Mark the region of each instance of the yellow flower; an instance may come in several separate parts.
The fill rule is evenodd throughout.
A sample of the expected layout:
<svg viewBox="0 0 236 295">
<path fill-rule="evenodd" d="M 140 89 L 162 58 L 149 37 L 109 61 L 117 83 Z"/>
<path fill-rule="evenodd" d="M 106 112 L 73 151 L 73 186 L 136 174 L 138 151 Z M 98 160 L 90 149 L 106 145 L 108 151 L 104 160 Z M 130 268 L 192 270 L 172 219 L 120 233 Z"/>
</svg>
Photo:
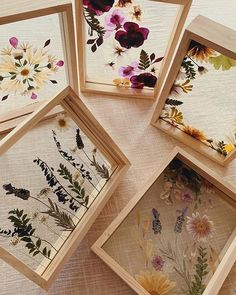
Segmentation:
<svg viewBox="0 0 236 295">
<path fill-rule="evenodd" d="M 193 85 L 191 85 L 189 84 L 190 80 L 186 80 L 182 85 L 179 85 L 183 91 L 184 93 L 188 93 L 188 92 L 192 91 Z"/>
<path fill-rule="evenodd" d="M 62 114 L 60 114 L 56 116 L 56 122 L 57 128 L 61 131 L 65 131 L 69 129 L 70 128 L 69 119 L 66 115 Z"/>
<path fill-rule="evenodd" d="M 200 141 L 203 141 L 207 139 L 204 133 L 201 131 L 191 126 L 187 125 L 183 127 L 182 131 L 194 138 Z"/>
<path fill-rule="evenodd" d="M 231 152 L 235 147 L 234 145 L 230 143 L 231 144 L 226 144 L 224 148 L 227 153 L 227 154 Z"/>
<path fill-rule="evenodd" d="M 147 272 L 142 272 L 138 275 L 135 275 L 135 278 L 144 289 L 152 295 L 171 295 L 170 291 L 176 286 L 175 282 L 169 280 L 167 276 L 161 272 L 152 271 L 145 271 Z"/>
<path fill-rule="evenodd" d="M 130 85 L 130 80 L 126 78 L 116 78 L 118 79 L 114 79 L 113 82 L 113 83 L 117 86 L 129 87 Z"/>
</svg>

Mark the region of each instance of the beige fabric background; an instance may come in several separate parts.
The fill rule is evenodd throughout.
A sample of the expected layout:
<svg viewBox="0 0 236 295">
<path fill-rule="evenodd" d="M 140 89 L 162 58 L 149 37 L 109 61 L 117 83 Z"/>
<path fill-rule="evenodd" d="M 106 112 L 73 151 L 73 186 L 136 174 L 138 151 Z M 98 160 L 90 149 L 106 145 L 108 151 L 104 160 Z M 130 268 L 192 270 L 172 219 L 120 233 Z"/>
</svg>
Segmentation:
<svg viewBox="0 0 236 295">
<path fill-rule="evenodd" d="M 90 247 L 103 232 L 106 228 L 154 171 L 158 167 L 174 146 L 178 145 L 183 146 L 173 139 L 151 126 L 149 124 L 155 105 L 150 102 L 135 100 L 122 100 L 114 98 L 105 98 L 101 96 L 82 96 L 85 102 L 101 124 L 102 124 L 131 161 L 132 165 L 125 179 L 123 179 L 118 188 L 90 230 L 77 250 L 66 265 L 58 278 L 48 293 L 48 294 L 85 295 L 135 295 L 135 293 L 124 283 L 97 257 L 90 251 Z M 195 0 L 189 17 L 187 23 L 196 15 L 202 14 L 236 29 L 236 0 Z M 36 286 L 2 261 L 0 261 L 0 295 L 42 295 L 47 293 Z M 208 160 L 199 154 L 187 148 L 185 149 L 191 153 L 208 166 L 217 172 L 225 179 L 236 185 L 236 161 L 232 162 L 228 167 L 223 168 Z M 236 295 L 236 266 L 234 266 L 219 295 Z"/>
</svg>

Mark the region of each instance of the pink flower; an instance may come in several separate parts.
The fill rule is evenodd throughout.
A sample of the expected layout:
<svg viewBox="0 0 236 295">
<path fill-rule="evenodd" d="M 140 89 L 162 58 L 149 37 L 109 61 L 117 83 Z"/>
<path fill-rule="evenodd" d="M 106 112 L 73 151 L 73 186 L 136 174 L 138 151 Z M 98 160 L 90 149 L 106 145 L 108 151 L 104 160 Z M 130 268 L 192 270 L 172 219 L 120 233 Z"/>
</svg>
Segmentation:
<svg viewBox="0 0 236 295">
<path fill-rule="evenodd" d="M 9 39 L 9 43 L 10 43 L 12 47 L 16 49 L 18 44 L 18 39 L 15 37 L 13 37 Z"/>
<path fill-rule="evenodd" d="M 59 60 L 56 64 L 59 68 L 60 67 L 64 66 L 64 61 L 63 60 Z"/>
<path fill-rule="evenodd" d="M 31 97 L 31 99 L 37 99 L 38 95 L 36 93 L 32 92 Z"/>
<path fill-rule="evenodd" d="M 139 63 L 135 61 L 133 62 L 129 65 L 125 67 L 124 66 L 120 67 L 118 73 L 119 71 L 119 75 L 126 78 L 130 78 L 141 71 L 140 70 L 138 67 Z"/>
<path fill-rule="evenodd" d="M 208 216 L 206 215 L 201 216 L 197 211 L 196 214 L 194 212 L 190 218 L 188 215 L 187 220 L 186 228 L 189 234 L 191 234 L 194 240 L 194 241 L 201 242 L 206 242 L 207 238 L 211 238 L 213 236 L 214 230 L 214 225 L 212 221 L 210 221 Z"/>
<path fill-rule="evenodd" d="M 117 30 L 121 28 L 125 22 L 125 18 L 122 11 L 118 9 L 116 9 L 110 14 L 106 15 L 105 20 L 105 29 L 108 31 L 112 31 Z"/>
<path fill-rule="evenodd" d="M 128 49 L 132 47 L 136 47 L 135 48 L 142 46 L 144 42 L 147 38 L 149 34 L 149 29 L 141 27 L 140 28 L 138 24 L 131 22 L 127 22 L 122 26 L 124 27 L 124 31 L 122 30 L 117 31 L 115 37 L 115 39 L 119 42 L 121 46 Z"/>
<path fill-rule="evenodd" d="M 191 203 L 194 199 L 193 195 L 191 190 L 185 189 L 187 190 L 182 191 L 180 195 L 181 200 L 188 203 Z"/>
<path fill-rule="evenodd" d="M 151 262 L 152 264 L 152 265 L 156 271 L 162 271 L 165 263 L 164 259 L 160 256 L 157 255 L 153 257 Z"/>
</svg>

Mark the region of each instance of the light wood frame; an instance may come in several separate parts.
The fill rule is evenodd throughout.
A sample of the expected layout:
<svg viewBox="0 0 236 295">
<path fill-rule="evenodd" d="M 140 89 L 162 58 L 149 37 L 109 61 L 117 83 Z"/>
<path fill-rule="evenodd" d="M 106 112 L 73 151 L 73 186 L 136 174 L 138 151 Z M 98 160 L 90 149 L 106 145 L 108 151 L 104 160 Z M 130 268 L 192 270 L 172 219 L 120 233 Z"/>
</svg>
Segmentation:
<svg viewBox="0 0 236 295">
<path fill-rule="evenodd" d="M 68 259 L 76 249 L 87 232 L 114 191 L 121 179 L 129 168 L 130 164 L 128 160 L 111 138 L 97 121 L 86 107 L 82 101 L 70 87 L 68 87 L 48 102 L 44 102 L 36 111 L 31 114 L 22 122 L 0 142 L 0 156 L 2 155 L 31 129 L 46 116 L 51 110 L 59 105 L 79 126 L 110 162 L 116 168 L 109 180 L 100 193 L 98 198 L 94 201 L 79 224 L 79 226 L 75 228 L 46 269 L 41 274 L 39 266 L 38 272 L 33 270 L 0 246 L 0 258 L 30 279 L 44 289 L 48 290 L 51 285 Z"/>
<path fill-rule="evenodd" d="M 180 6 L 170 38 L 164 55 L 164 59 L 161 66 L 160 72 L 155 88 L 154 87 L 154 94 L 151 93 L 153 90 L 143 89 L 139 94 L 136 88 L 135 92 L 132 88 L 117 87 L 114 85 L 109 85 L 97 83 L 90 83 L 86 81 L 86 67 L 85 58 L 86 46 L 86 42 L 83 18 L 83 3 L 79 0 L 75 0 L 75 10 L 77 34 L 77 46 L 79 65 L 78 70 L 79 74 L 80 88 L 81 92 L 102 94 L 114 96 L 118 96 L 122 98 L 137 98 L 142 99 L 155 100 L 159 93 L 163 85 L 165 79 L 178 42 L 186 19 L 192 3 L 192 0 L 149 0 L 152 1 L 173 4 L 179 4 Z"/>
<path fill-rule="evenodd" d="M 228 201 L 234 206 L 236 206 L 236 189 L 226 182 L 216 174 L 189 154 L 180 148 L 176 147 L 160 167 L 133 198 L 96 242 L 92 247 L 92 251 L 96 254 L 116 273 L 120 276 L 122 280 L 128 284 L 138 295 L 150 295 L 139 283 L 110 256 L 107 253 L 103 248 L 103 246 L 109 239 L 139 202 L 143 196 L 158 178 L 173 159 L 177 157 L 179 159 L 185 164 L 196 171 L 200 175 L 205 178 L 214 185 L 217 189 L 225 194 L 229 197 Z M 236 260 L 236 227 L 231 236 L 227 242 L 220 256 L 222 259 L 216 271 L 210 280 L 203 294 L 204 295 L 217 295 L 223 283 L 235 262 Z"/>
<path fill-rule="evenodd" d="M 173 130 L 172 126 L 165 124 L 159 119 L 167 98 L 181 66 L 183 60 L 188 50 L 191 40 L 194 40 L 223 54 L 235 60 L 236 60 L 236 31 L 233 30 L 215 22 L 203 16 L 199 15 L 188 27 L 185 31 L 171 66 L 171 69 L 168 74 L 162 90 L 157 99 L 157 105 L 152 118 L 151 124 L 156 127 L 171 135 L 185 144 L 218 163 L 224 166 L 234 159 L 236 158 L 236 147 L 225 157 L 212 150 L 204 144 L 190 136 L 179 130 Z"/>
<path fill-rule="evenodd" d="M 0 17 L 0 25 L 7 24 L 49 15 L 54 14 L 58 14 L 60 23 L 61 35 L 63 46 L 63 50 L 66 62 L 65 63 L 67 80 L 67 84 L 73 88 L 76 93 L 78 93 L 78 74 L 76 64 L 76 54 L 75 37 L 73 15 L 73 6 L 71 0 L 55 0 L 41 1 L 21 0 L 17 1 L 17 5 L 11 1 L 3 0 L 1 4 Z M 14 112 L 10 112 L 0 118 L 0 129 L 4 132 L 9 130 L 4 130 L 4 123 L 17 117 L 23 116 L 29 113 L 29 111 L 27 107 L 23 108 L 20 108 Z M 38 104 L 34 104 L 35 108 Z"/>
</svg>

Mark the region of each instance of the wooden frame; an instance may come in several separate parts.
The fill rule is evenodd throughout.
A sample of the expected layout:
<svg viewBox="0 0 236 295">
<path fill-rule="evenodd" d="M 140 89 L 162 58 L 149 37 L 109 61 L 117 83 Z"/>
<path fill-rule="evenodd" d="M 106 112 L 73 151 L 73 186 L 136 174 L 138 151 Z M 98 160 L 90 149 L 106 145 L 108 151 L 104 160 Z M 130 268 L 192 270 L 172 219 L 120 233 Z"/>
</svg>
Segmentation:
<svg viewBox="0 0 236 295">
<path fill-rule="evenodd" d="M 92 247 L 92 251 L 102 259 L 114 272 L 120 276 L 122 280 L 128 284 L 138 295 L 149 295 L 149 293 L 136 281 L 134 277 L 117 262 L 117 260 L 110 256 L 104 248 L 104 246 L 124 222 L 129 215 L 139 203 L 142 199 L 144 195 L 151 187 L 173 159 L 177 158 L 187 165 L 214 185 L 220 192 L 224 192 L 229 197 L 228 201 L 235 207 L 236 203 L 236 189 L 223 181 L 221 177 L 217 176 L 216 174 L 183 150 L 179 148 L 175 148 L 160 167 L 133 198 L 95 243 Z M 236 227 L 233 232 L 222 251 L 220 255 L 222 259 L 215 272 L 207 285 L 203 295 L 216 295 L 219 291 L 221 287 L 236 259 Z M 118 235 L 115 240 L 109 247 L 112 245 L 116 248 L 113 244 L 117 242 Z M 133 255 L 133 248 L 128 255 Z M 127 240 L 126 247 L 128 247 L 130 241 Z M 135 256 L 137 260 L 141 256 Z M 120 250 L 113 250 L 114 253 Z M 147 198 L 144 202 L 148 202 Z M 132 230 L 129 227 L 129 232 Z M 131 219 L 133 220 L 133 214 Z M 134 229 L 134 224 L 132 223 Z"/>
<path fill-rule="evenodd" d="M 158 102 L 151 121 L 152 125 L 164 131 L 204 155 L 222 165 L 226 165 L 236 157 L 236 147 L 229 151 L 226 156 L 219 153 L 214 150 L 209 148 L 209 145 L 203 144 L 193 136 L 190 136 L 166 123 L 161 120 L 160 117 L 168 96 L 180 69 L 182 64 L 182 62 L 188 51 L 191 41 L 195 41 L 224 55 L 232 59 L 236 60 L 236 32 L 233 30 L 228 28 L 202 16 L 198 16 L 189 26 L 185 31 L 174 59 L 171 66 L 171 70 L 168 75 L 162 90 L 158 97 Z M 220 32 L 220 38 L 218 37 Z"/>
<path fill-rule="evenodd" d="M 58 14 L 59 16 L 60 25 L 62 42 L 63 42 L 63 50 L 66 63 L 65 62 L 67 84 L 73 88 L 76 93 L 78 93 L 78 77 L 76 65 L 76 57 L 75 38 L 73 17 L 72 2 L 69 0 L 52 0 L 40 3 L 36 1 L 24 0 L 20 0 L 17 6 L 12 4 L 8 1 L 4 0 L 2 4 L 2 8 L 0 14 L 0 25 L 4 25 L 21 21 L 54 14 Z M 24 108 L 20 108 L 14 112 L 10 112 L 5 114 L 0 120 L 0 124 L 20 116 L 22 116 L 28 113 L 28 108 L 27 106 Z M 2 131 L 4 132 L 4 126 Z"/>
<path fill-rule="evenodd" d="M 92 141 L 115 168 L 109 179 L 103 186 L 98 198 L 93 201 L 87 211 L 85 216 L 78 222 L 79 226 L 76 226 L 65 241 L 61 246 L 45 269 L 39 268 L 35 271 L 10 253 L 2 247 L 0 247 L 0 257 L 6 262 L 44 289 L 48 290 L 65 263 L 76 249 L 87 232 L 114 191 L 120 180 L 124 174 L 128 169 L 130 165 L 128 160 L 106 132 L 93 116 L 76 94 L 70 87 L 68 87 L 48 102 L 44 103 L 39 107 L 22 122 L 10 133 L 4 137 L 0 144 L 0 156 L 3 157 L 6 152 L 32 128 L 43 119 L 47 118 L 47 114 L 52 110 L 59 105 L 66 113 L 70 115 L 73 120 L 88 136 Z"/>
<path fill-rule="evenodd" d="M 83 6 L 82 2 L 77 0 L 75 3 L 75 9 L 77 32 L 77 44 L 79 64 L 79 69 L 78 67 L 79 74 L 80 88 L 82 92 L 94 93 L 118 96 L 125 98 L 138 98 L 144 99 L 155 100 L 159 93 L 161 89 L 170 65 L 172 59 L 180 36 L 186 19 L 193 0 L 150 0 L 162 3 L 174 4 L 178 4 L 180 7 L 171 34 L 165 53 L 165 57 L 161 65 L 160 74 L 158 78 L 157 82 L 153 91 L 149 89 L 142 89 L 141 93 L 138 89 L 127 88 L 123 87 L 117 87 L 114 85 L 103 84 L 94 82 L 86 82 L 86 71 L 85 54 L 86 50 L 85 45 L 86 45 L 85 38 L 85 31 L 83 19 Z"/>
</svg>

